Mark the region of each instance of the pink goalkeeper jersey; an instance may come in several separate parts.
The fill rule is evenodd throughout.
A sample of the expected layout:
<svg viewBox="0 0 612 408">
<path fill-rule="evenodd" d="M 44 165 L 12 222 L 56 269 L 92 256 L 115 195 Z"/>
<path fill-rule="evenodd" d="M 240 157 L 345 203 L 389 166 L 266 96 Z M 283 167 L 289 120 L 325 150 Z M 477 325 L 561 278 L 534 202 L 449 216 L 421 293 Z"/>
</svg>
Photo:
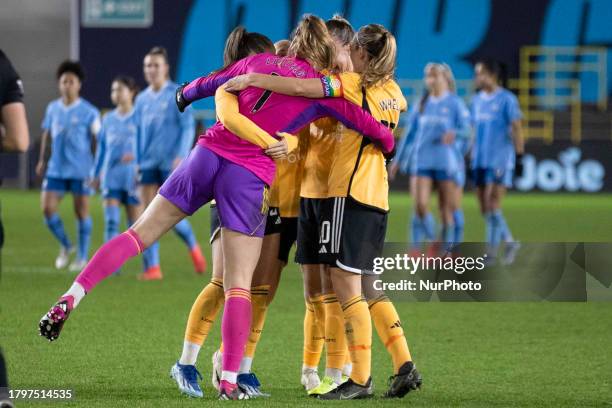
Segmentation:
<svg viewBox="0 0 612 408">
<path fill-rule="evenodd" d="M 295 133 L 307 124 L 322 117 L 333 117 L 349 128 L 356 130 L 378 145 L 385 154 L 393 149 L 394 142 L 393 135 L 389 129 L 376 121 L 372 116 L 359 107 L 341 98 L 315 99 L 283 95 L 253 87 L 249 87 L 239 93 L 239 111 L 275 138 L 278 131 Z M 324 77 L 313 68 L 307 61 L 297 58 L 279 57 L 272 54 L 257 54 L 239 61 L 222 70 L 193 81 L 184 88 L 183 95 L 187 101 L 193 101 L 214 95 L 218 87 L 233 77 L 250 72 L 300 78 L 321 78 L 324 91 L 328 97 L 329 87 Z M 272 184 L 275 172 L 275 162 L 259 147 L 229 132 L 219 121 L 199 137 L 198 143 L 225 158 L 250 170 L 268 185 Z"/>
</svg>

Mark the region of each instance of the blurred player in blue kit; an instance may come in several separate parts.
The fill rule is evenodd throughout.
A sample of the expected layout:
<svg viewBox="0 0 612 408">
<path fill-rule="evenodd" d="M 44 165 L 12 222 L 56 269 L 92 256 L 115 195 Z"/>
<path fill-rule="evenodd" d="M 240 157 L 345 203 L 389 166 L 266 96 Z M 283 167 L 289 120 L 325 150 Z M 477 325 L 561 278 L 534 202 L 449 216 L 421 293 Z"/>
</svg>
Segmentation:
<svg viewBox="0 0 612 408">
<path fill-rule="evenodd" d="M 80 271 L 87 263 L 92 227 L 92 221 L 89 214 L 90 174 L 93 165 L 96 136 L 100 128 L 99 112 L 92 104 L 80 97 L 80 90 L 85 76 L 80 63 L 73 61 L 65 61 L 58 68 L 57 75 L 60 97 L 48 104 L 42 124 L 42 135 L 39 161 L 36 167 L 37 174 L 44 177 L 42 187 L 42 207 L 46 225 L 60 244 L 60 252 L 55 261 L 55 267 L 61 269 L 67 267 L 75 248 L 66 233 L 61 219 L 58 213 L 58 208 L 65 192 L 73 195 L 74 209 L 77 220 L 78 243 L 76 249 L 76 257 L 69 266 L 69 270 L 75 272 Z"/>
<path fill-rule="evenodd" d="M 119 233 L 121 219 L 120 206 L 125 206 L 128 227 L 132 225 L 142 211 L 136 188 L 136 142 L 139 123 L 138 115 L 134 111 L 133 102 L 137 91 L 137 87 L 134 79 L 124 76 L 117 76 L 111 84 L 111 99 L 116 108 L 103 117 L 101 129 L 98 135 L 98 145 L 92 180 L 92 187 L 101 189 L 104 202 L 104 217 L 105 223 L 104 240 L 108 241 Z M 143 253 L 144 268 L 146 272 L 150 263 L 151 251 L 146 249 Z"/>
<path fill-rule="evenodd" d="M 502 85 L 505 77 L 502 65 L 495 61 L 485 59 L 475 64 L 475 83 L 479 90 L 473 99 L 471 107 L 472 120 L 475 130 L 475 140 L 471 160 L 471 166 L 481 212 L 485 218 L 486 226 L 486 241 L 491 259 L 495 259 L 499 246 L 504 242 L 504 254 L 501 262 L 508 263 L 512 262 L 520 246 L 513 237 L 502 212 L 502 201 L 507 188 L 512 186 L 513 175 L 521 178 L 523 169 L 522 160 L 524 145 L 521 122 L 522 114 L 516 96 Z"/>
<path fill-rule="evenodd" d="M 455 93 L 456 89 L 453 73 L 448 65 L 440 63 L 428 63 L 424 70 L 426 90 L 418 103 L 413 106 L 406 120 L 407 133 L 399 143 L 397 160 L 390 166 L 390 173 L 393 177 L 399 169 L 411 175 L 411 192 L 415 201 L 415 210 L 411 223 L 411 240 L 416 250 L 423 242 L 435 240 L 435 221 L 429 209 L 431 196 L 434 186 L 438 188 L 440 215 L 442 227 L 439 239 L 448 246 L 461 241 L 463 237 L 463 225 L 456 199 L 458 189 L 462 189 L 465 178 L 464 162 L 458 144 L 470 138 L 470 117 L 469 112 L 463 101 Z"/>
<path fill-rule="evenodd" d="M 140 197 L 145 207 L 151 203 L 159 188 L 172 172 L 190 152 L 195 135 L 195 125 L 192 108 L 188 108 L 182 115 L 175 107 L 175 92 L 179 85 L 169 80 L 169 64 L 167 52 L 163 47 L 153 47 L 144 58 L 143 67 L 145 79 L 149 86 L 136 96 L 135 109 L 140 121 L 140 126 L 137 143 L 137 162 L 139 170 Z M 184 219 L 175 226 L 174 230 L 187 246 L 196 272 L 203 273 L 206 268 L 206 262 L 188 219 Z M 148 268 L 139 278 L 143 280 L 155 280 L 163 278 L 159 260 L 159 243 L 157 242 L 149 248 L 150 254 Z"/>
</svg>

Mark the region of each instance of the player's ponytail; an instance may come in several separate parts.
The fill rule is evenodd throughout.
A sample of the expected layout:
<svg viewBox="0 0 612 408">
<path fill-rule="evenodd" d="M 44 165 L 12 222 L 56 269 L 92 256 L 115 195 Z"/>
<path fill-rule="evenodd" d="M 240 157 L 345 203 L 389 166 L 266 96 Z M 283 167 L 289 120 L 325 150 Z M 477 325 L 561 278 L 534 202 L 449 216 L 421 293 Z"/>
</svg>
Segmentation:
<svg viewBox="0 0 612 408">
<path fill-rule="evenodd" d="M 355 42 L 357 46 L 362 48 L 367 52 L 369 59 L 365 69 L 362 73 L 362 85 L 368 88 L 379 84 L 393 78 L 395 70 L 397 49 L 395 37 L 383 26 L 378 24 L 370 24 L 360 28 L 355 37 Z"/>
<path fill-rule="evenodd" d="M 453 73 L 451 68 L 448 64 L 444 63 L 440 63 L 439 66 L 441 67 L 441 71 L 447 82 L 449 90 L 452 94 L 457 92 L 456 81 Z"/>
<path fill-rule="evenodd" d="M 335 50 L 333 41 L 323 20 L 316 16 L 308 14 L 305 14 L 293 33 L 288 55 L 292 57 L 297 57 L 308 60 L 316 70 L 332 69 L 335 61 Z"/>
<path fill-rule="evenodd" d="M 419 101 L 419 113 L 423 113 L 425 106 L 426 103 L 429 96 L 430 92 L 426 87 L 424 91 L 424 92 Z"/>
<path fill-rule="evenodd" d="M 355 33 L 353 28 L 349 21 L 344 18 L 339 14 L 335 14 L 331 19 L 326 21 L 326 26 L 330 34 L 331 35 L 340 41 L 343 45 L 347 45 L 351 43 L 354 37 Z"/>
<path fill-rule="evenodd" d="M 252 54 L 257 54 L 267 52 L 274 53 L 274 45 L 270 39 L 264 35 L 256 32 L 249 32 L 242 26 L 238 26 L 230 33 L 226 41 L 224 51 L 224 68 Z"/>
</svg>

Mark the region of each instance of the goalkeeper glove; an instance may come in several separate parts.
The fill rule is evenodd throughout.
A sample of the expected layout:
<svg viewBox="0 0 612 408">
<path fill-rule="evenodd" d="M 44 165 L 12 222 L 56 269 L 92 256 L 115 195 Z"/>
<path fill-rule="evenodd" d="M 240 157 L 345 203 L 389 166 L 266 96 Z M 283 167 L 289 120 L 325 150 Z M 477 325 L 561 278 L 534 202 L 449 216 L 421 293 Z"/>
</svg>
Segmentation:
<svg viewBox="0 0 612 408">
<path fill-rule="evenodd" d="M 187 101 L 184 96 L 183 93 L 183 89 L 189 84 L 187 83 L 183 83 L 177 88 L 175 96 L 175 100 L 178 108 L 181 113 L 189 106 L 191 102 Z"/>
</svg>

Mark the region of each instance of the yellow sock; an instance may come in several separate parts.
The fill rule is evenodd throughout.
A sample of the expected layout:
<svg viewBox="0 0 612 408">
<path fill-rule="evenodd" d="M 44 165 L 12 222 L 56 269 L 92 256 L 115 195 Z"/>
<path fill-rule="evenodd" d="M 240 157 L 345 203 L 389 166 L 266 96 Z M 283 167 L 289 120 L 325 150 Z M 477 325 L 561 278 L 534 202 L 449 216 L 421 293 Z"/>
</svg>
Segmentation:
<svg viewBox="0 0 612 408">
<path fill-rule="evenodd" d="M 250 334 L 245 349 L 245 356 L 248 357 L 253 358 L 258 342 L 260 339 L 264 324 L 269 302 L 269 293 L 270 285 L 261 285 L 259 286 L 251 287 L 252 320 Z"/>
<path fill-rule="evenodd" d="M 194 302 L 190 312 L 185 333 L 185 340 L 195 344 L 202 345 L 210 331 L 217 313 L 220 309 L 224 302 L 224 296 L 223 283 L 222 279 L 217 279 L 213 278 L 210 283 L 205 286 Z"/>
<path fill-rule="evenodd" d="M 412 361 L 411 355 L 408 346 L 400 320 L 396 310 L 392 302 L 386 296 L 382 296 L 368 302 L 372 319 L 379 337 L 384 344 L 387 350 L 391 355 L 395 374 L 399 373 L 399 369 L 406 361 Z"/>
<path fill-rule="evenodd" d="M 325 315 L 321 296 L 307 299 L 306 304 L 306 308 L 304 320 L 304 338 L 303 365 L 310 367 L 318 367 L 325 339 L 324 333 Z"/>
<path fill-rule="evenodd" d="M 361 295 L 352 298 L 342 305 L 344 316 L 346 335 L 348 343 L 348 347 L 351 357 L 352 367 L 351 378 L 356 384 L 365 385 L 370 377 L 371 373 L 371 348 L 372 326 L 367 304 Z"/>
<path fill-rule="evenodd" d="M 345 355 L 345 365 L 351 363 L 350 354 L 348 350 L 348 347 Z"/>
<path fill-rule="evenodd" d="M 319 297 L 310 298 L 310 301 L 314 310 L 315 320 L 317 328 L 317 333 L 320 333 L 320 339 L 322 343 L 321 348 L 322 348 L 324 344 L 325 326 L 325 306 L 323 302 L 323 296 L 317 296 Z"/>
<path fill-rule="evenodd" d="M 347 342 L 345 332 L 343 311 L 334 293 L 323 296 L 323 302 L 325 306 L 325 333 L 326 355 L 326 368 L 331 368 L 340 370 L 344 367 L 346 356 Z"/>
</svg>

